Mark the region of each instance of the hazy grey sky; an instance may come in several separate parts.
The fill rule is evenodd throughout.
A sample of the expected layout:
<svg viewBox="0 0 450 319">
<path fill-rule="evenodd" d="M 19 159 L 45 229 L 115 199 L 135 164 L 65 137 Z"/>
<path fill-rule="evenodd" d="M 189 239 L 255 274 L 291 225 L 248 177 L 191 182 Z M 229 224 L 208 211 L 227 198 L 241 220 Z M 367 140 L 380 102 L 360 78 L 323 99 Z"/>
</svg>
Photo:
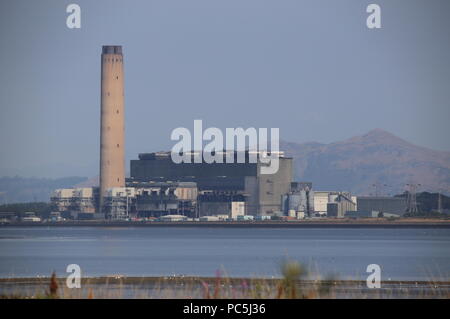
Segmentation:
<svg viewBox="0 0 450 319">
<path fill-rule="evenodd" d="M 436 149 L 449 150 L 450 88 L 450 0 L 347 1 L 253 0 L 55 1 L 32 1 L 2 0 L 0 6 L 0 144 L 1 150 L 0 175 L 14 175 L 55 177 L 73 175 L 92 176 L 98 174 L 100 95 L 100 47 L 105 44 L 123 45 L 125 63 L 126 145 L 127 162 L 141 152 L 168 149 L 175 143 L 169 140 L 171 131 L 178 126 L 193 128 L 193 119 L 203 119 L 205 126 L 226 127 L 279 127 L 282 139 L 296 142 L 315 141 L 327 143 L 364 133 L 374 128 L 382 128 L 416 144 Z M 366 6 L 375 2 L 382 7 L 382 30 L 369 30 L 366 26 Z M 70 3 L 80 4 L 82 12 L 82 27 L 77 31 L 66 27 L 66 6 Z"/>
</svg>

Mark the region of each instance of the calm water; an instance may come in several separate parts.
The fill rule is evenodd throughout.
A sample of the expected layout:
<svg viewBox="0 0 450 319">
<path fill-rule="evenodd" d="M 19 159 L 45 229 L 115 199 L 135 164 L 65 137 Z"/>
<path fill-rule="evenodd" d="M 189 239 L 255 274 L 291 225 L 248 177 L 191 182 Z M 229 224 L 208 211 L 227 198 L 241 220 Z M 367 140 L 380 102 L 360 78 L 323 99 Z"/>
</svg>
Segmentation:
<svg viewBox="0 0 450 319">
<path fill-rule="evenodd" d="M 64 276 L 67 264 L 79 264 L 85 276 L 98 276 L 119 274 L 129 276 L 153 276 L 184 275 L 215 276 L 217 269 L 224 269 L 229 276 L 279 276 L 279 265 L 285 256 L 309 265 L 313 272 L 323 274 L 338 274 L 341 279 L 366 279 L 366 265 L 379 264 L 382 269 L 382 280 L 427 280 L 431 279 L 450 280 L 450 229 L 346 229 L 312 228 L 308 229 L 252 228 L 163 228 L 152 228 L 44 227 L 0 228 L 0 277 L 30 277 L 39 275 L 48 276 L 54 269 L 59 276 Z"/>
</svg>

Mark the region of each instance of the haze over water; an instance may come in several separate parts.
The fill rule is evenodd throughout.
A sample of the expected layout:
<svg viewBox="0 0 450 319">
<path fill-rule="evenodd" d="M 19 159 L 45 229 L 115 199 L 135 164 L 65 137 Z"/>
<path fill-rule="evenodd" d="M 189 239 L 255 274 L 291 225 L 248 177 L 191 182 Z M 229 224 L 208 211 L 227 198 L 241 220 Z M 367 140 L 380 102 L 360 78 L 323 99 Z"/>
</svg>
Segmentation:
<svg viewBox="0 0 450 319">
<path fill-rule="evenodd" d="M 60 276 L 66 276 L 66 267 L 70 264 L 79 264 L 84 276 L 124 275 L 129 276 L 159 276 L 182 275 L 215 276 L 218 269 L 225 270 L 227 276 L 240 277 L 279 276 L 280 262 L 286 257 L 300 261 L 322 275 L 333 274 L 342 279 L 367 279 L 366 267 L 370 264 L 379 264 L 382 269 L 382 280 L 450 280 L 450 230 L 422 228 L 407 229 L 359 228 L 346 229 L 334 228 L 312 228 L 302 229 L 270 228 L 148 227 L 111 228 L 89 227 L 39 227 L 21 228 L 0 228 L 0 277 L 22 277 L 49 276 L 53 270 Z"/>
</svg>

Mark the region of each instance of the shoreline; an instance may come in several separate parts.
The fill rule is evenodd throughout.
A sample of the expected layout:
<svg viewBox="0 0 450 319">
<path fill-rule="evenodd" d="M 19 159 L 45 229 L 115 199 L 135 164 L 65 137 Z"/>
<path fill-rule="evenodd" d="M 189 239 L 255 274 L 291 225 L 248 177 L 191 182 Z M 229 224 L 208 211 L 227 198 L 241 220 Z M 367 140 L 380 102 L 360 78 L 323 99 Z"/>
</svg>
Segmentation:
<svg viewBox="0 0 450 319">
<path fill-rule="evenodd" d="M 381 299 L 402 298 L 413 299 L 420 298 L 449 299 L 450 281 L 381 281 L 379 288 L 369 288 L 365 280 L 342 280 L 330 278 L 314 279 L 263 278 L 174 276 L 160 277 L 138 277 L 104 276 L 82 278 L 79 289 L 68 289 L 65 277 L 60 277 L 53 280 L 49 277 L 0 279 L 0 298 L 20 298 L 104 299 L 247 299 L 295 299 L 299 298 L 316 299 L 361 299 L 374 298 Z M 49 295 L 52 286 L 54 290 L 53 295 Z"/>
<path fill-rule="evenodd" d="M 74 221 L 52 222 L 36 223 L 38 222 L 17 222 L 0 224 L 0 227 L 97 227 L 195 227 L 248 228 L 450 228 L 450 219 L 443 219 L 439 220 L 433 219 L 419 219 L 405 219 L 389 220 L 385 219 L 365 220 L 343 219 L 345 220 L 319 220 L 285 221 L 244 221 L 240 222 L 234 221 L 213 221 L 208 222 L 192 221 L 157 222 L 153 221 L 138 222 L 132 221 Z"/>
<path fill-rule="evenodd" d="M 139 284 L 152 284 L 164 282 L 170 283 L 181 282 L 215 283 L 219 280 L 223 282 L 234 283 L 265 281 L 271 283 L 277 283 L 283 281 L 283 277 L 223 277 L 178 275 L 174 276 L 136 276 L 114 275 L 108 275 L 104 276 L 99 276 L 85 277 L 81 278 L 81 283 L 94 285 L 111 284 L 122 284 L 126 285 Z M 303 279 L 298 281 L 298 284 L 304 284 L 308 285 L 320 283 L 331 285 L 353 285 L 355 286 L 366 285 L 366 281 L 362 280 L 342 279 Z M 428 285 L 439 286 L 450 286 L 450 281 L 444 280 L 387 280 L 380 283 L 383 285 L 411 285 L 424 286 Z M 45 276 L 39 277 L 35 276 L 33 277 L 4 277 L 0 278 L 0 285 L 9 283 L 16 284 L 46 284 L 50 282 L 52 276 Z M 66 276 L 57 277 L 57 282 L 66 283 Z"/>
<path fill-rule="evenodd" d="M 99 276 L 85 277 L 81 278 L 81 285 L 115 285 L 119 284 L 124 285 L 148 284 L 173 283 L 200 283 L 214 284 L 218 281 L 225 282 L 232 284 L 240 284 L 244 282 L 250 283 L 254 282 L 263 281 L 275 284 L 283 281 L 283 277 L 232 277 L 190 276 L 181 275 L 173 276 L 135 276 L 112 275 L 108 276 Z M 381 285 L 390 286 L 426 286 L 441 287 L 450 286 L 450 281 L 446 280 L 433 280 L 387 280 L 381 281 Z M 366 280 L 348 279 L 337 279 L 302 279 L 297 282 L 300 285 L 312 285 L 320 283 L 332 286 L 339 286 L 343 285 L 352 286 L 366 286 Z M 0 286 L 6 284 L 47 284 L 51 281 L 51 276 L 44 276 L 40 277 L 6 277 L 0 278 Z M 60 284 L 65 284 L 67 278 L 63 276 L 55 278 Z"/>
</svg>

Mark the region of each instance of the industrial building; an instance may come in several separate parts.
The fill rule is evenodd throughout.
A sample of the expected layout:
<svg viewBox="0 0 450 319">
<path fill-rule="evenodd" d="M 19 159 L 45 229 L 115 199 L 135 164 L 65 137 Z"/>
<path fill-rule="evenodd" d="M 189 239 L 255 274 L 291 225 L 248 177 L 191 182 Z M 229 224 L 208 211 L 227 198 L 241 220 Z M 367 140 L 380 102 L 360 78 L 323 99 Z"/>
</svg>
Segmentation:
<svg viewBox="0 0 450 319">
<path fill-rule="evenodd" d="M 380 212 L 376 211 L 348 211 L 345 213 L 345 217 L 356 218 L 369 218 L 388 217 L 399 217 L 401 216 L 397 214 L 385 213 L 380 214 Z"/>
<path fill-rule="evenodd" d="M 139 154 L 139 160 L 131 160 L 130 177 L 127 181 L 127 185 L 130 186 L 137 182 L 165 182 L 169 181 L 184 182 L 196 182 L 199 192 L 209 191 L 224 194 L 228 192 L 245 197 L 245 214 L 252 215 L 271 215 L 281 212 L 281 197 L 291 191 L 292 173 L 292 158 L 286 157 L 281 153 L 279 159 L 279 168 L 276 174 L 260 174 L 260 169 L 263 164 L 259 160 L 255 163 L 251 163 L 247 160 L 243 163 L 198 163 L 183 163 L 177 164 L 172 161 L 170 152 L 160 152 Z M 238 152 L 233 152 L 236 158 Z M 248 158 L 248 151 L 245 156 Z"/>
<path fill-rule="evenodd" d="M 286 194 L 282 196 L 282 211 L 285 216 L 298 217 L 311 216 L 314 211 L 314 192 L 312 189 L 312 183 L 308 183 L 292 182 L 291 185 L 291 190 Z"/>
<path fill-rule="evenodd" d="M 231 192 L 209 191 L 202 191 L 198 198 L 198 217 L 208 216 L 212 216 L 227 215 L 228 218 L 235 219 L 239 216 L 245 215 L 245 207 L 246 197 L 241 194 L 234 194 Z"/>
<path fill-rule="evenodd" d="M 133 185 L 136 189 L 135 209 L 138 217 L 156 217 L 158 218 L 165 215 L 178 215 L 187 216 L 192 218 L 196 216 L 197 188 L 197 184 L 190 182 L 150 182 L 146 183 L 134 183 Z"/>
<path fill-rule="evenodd" d="M 315 191 L 313 196 L 314 202 L 314 211 L 318 213 L 326 213 L 327 211 L 327 205 L 329 201 L 329 196 L 331 192 L 327 191 Z"/>
<path fill-rule="evenodd" d="M 371 213 L 372 212 L 379 212 L 391 214 L 401 215 L 405 214 L 407 207 L 407 203 L 406 198 L 399 197 L 377 196 L 358 196 L 357 201 L 357 210 L 363 212 Z"/>
<path fill-rule="evenodd" d="M 344 218 L 347 212 L 356 211 L 356 202 L 353 201 L 351 196 L 347 193 L 340 193 L 336 194 L 332 194 L 329 201 L 327 205 L 327 217 Z"/>
<path fill-rule="evenodd" d="M 106 190 L 103 201 L 102 213 L 107 215 L 111 219 L 126 219 L 135 214 L 135 204 L 136 192 L 135 188 L 129 187 L 114 187 Z"/>
<path fill-rule="evenodd" d="M 73 218 L 80 219 L 91 219 L 98 210 L 99 202 L 99 188 L 75 188 L 73 189 L 57 189 L 52 193 L 51 198 L 52 210 L 56 212 L 65 212 Z"/>
<path fill-rule="evenodd" d="M 339 206 L 349 206 L 340 208 L 343 209 L 348 209 L 352 211 L 357 210 L 358 205 L 357 204 L 357 197 L 350 194 L 350 192 L 328 191 L 314 191 L 314 211 L 319 214 L 328 214 L 328 210 L 330 207 L 332 216 L 334 216 L 336 206 L 333 205 L 329 206 L 329 204 L 336 204 L 337 202 L 344 201 Z M 354 204 L 348 203 L 343 199 L 346 199 Z"/>
<path fill-rule="evenodd" d="M 179 214 L 184 216 L 193 217 L 197 217 L 197 187 L 195 183 L 182 182 L 178 183 L 170 182 L 161 182 L 157 183 L 138 183 L 130 187 L 115 187 L 107 189 L 103 198 L 103 202 L 102 213 L 96 214 L 99 209 L 99 188 L 67 189 L 59 189 L 54 191 L 51 198 L 52 208 L 55 212 L 62 212 L 75 219 L 91 219 L 104 218 L 108 215 L 108 219 L 126 219 L 138 217 L 153 217 L 158 218 L 165 215 L 174 214 Z"/>
</svg>

